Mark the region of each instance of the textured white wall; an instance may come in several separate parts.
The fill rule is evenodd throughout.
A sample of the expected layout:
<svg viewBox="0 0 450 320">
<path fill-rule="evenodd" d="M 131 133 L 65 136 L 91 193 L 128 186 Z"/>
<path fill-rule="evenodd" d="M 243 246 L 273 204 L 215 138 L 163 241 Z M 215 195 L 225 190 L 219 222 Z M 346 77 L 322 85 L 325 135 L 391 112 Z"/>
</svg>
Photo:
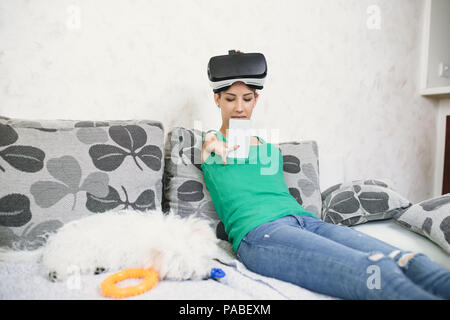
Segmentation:
<svg viewBox="0 0 450 320">
<path fill-rule="evenodd" d="M 115 119 L 145 118 L 162 120 L 167 130 L 174 126 L 194 127 L 197 120 L 204 129 L 220 127 L 220 110 L 215 106 L 206 75 L 206 66 L 210 56 L 227 53 L 228 49 L 239 49 L 245 52 L 264 52 L 268 62 L 268 77 L 253 115 L 254 128 L 279 129 L 279 141 L 310 139 L 318 141 L 322 169 L 323 187 L 339 179 L 390 178 L 400 192 L 414 202 L 430 197 L 433 189 L 433 171 L 437 102 L 421 97 L 418 93 L 423 0 L 338 0 L 230 1 L 184 0 L 161 1 L 51 0 L 0 0 L 0 114 L 11 117 L 30 118 Z"/>
<path fill-rule="evenodd" d="M 431 0 L 431 9 L 429 49 L 427 83 L 427 87 L 450 87 L 450 78 L 442 77 L 439 76 L 439 64 L 442 62 L 450 66 L 450 2 L 449 0 Z"/>
</svg>

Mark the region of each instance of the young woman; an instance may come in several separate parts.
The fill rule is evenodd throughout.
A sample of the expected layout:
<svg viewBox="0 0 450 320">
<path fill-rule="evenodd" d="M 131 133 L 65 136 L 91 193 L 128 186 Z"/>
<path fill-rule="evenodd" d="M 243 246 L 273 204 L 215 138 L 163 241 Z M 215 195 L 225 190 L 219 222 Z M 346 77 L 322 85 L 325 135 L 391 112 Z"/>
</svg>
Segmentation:
<svg viewBox="0 0 450 320">
<path fill-rule="evenodd" d="M 226 137 L 230 118 L 239 117 L 250 119 L 258 98 L 256 90 L 241 82 L 235 82 L 214 95 L 214 99 L 221 112 L 222 126 L 218 131 L 210 130 L 206 133 L 202 150 L 202 168 L 205 182 L 217 211 L 239 260 L 250 270 L 263 275 L 290 282 L 313 291 L 344 299 L 450 299 L 450 273 L 423 254 L 404 251 L 349 227 L 330 224 L 319 219 L 312 213 L 307 211 L 290 195 L 283 176 L 282 154 L 278 148 L 258 137 L 252 137 L 249 158 L 246 163 L 231 163 L 233 159 L 227 157 L 228 153 L 240 146 L 228 146 Z M 279 161 L 277 173 L 273 174 L 261 174 L 268 161 Z"/>
</svg>

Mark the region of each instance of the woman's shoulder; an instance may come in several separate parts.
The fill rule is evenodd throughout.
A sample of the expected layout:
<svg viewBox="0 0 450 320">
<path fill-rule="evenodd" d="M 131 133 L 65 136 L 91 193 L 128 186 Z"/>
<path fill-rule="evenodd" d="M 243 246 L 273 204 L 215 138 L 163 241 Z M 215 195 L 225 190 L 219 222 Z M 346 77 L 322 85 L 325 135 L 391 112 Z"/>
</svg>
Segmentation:
<svg viewBox="0 0 450 320">
<path fill-rule="evenodd" d="M 271 144 L 270 142 L 266 142 L 264 139 L 259 136 L 253 136 L 252 139 L 253 139 L 255 143 L 253 144 L 260 145 L 265 145 L 270 146 Z"/>
</svg>

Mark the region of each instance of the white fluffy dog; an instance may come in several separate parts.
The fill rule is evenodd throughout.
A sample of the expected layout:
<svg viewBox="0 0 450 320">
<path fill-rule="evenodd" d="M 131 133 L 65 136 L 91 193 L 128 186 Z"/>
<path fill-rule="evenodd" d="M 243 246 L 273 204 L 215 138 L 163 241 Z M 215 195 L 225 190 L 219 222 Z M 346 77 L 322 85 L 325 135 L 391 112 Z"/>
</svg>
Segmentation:
<svg viewBox="0 0 450 320">
<path fill-rule="evenodd" d="M 158 210 L 143 212 L 138 212 L 130 210 L 114 211 L 89 216 L 66 224 L 48 238 L 47 244 L 37 251 L 27 252 L 4 253 L 0 255 L 5 259 L 14 255 L 23 257 L 15 260 L 23 260 L 25 256 L 41 259 L 45 272 L 53 281 L 66 279 L 75 268 L 82 274 L 95 274 L 106 271 L 117 271 L 127 268 L 154 268 L 159 274 L 160 279 L 182 280 L 191 279 L 203 279 L 208 278 L 212 267 L 217 264 L 216 260 L 228 261 L 231 257 L 220 247 L 214 231 L 206 220 L 195 217 L 182 218 L 172 213 L 165 214 Z"/>
</svg>

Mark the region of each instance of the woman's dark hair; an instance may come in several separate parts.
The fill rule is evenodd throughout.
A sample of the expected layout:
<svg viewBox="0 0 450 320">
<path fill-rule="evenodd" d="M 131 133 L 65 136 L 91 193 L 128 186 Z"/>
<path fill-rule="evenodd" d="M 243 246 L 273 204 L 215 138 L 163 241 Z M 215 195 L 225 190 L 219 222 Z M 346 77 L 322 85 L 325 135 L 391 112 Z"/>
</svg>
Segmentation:
<svg viewBox="0 0 450 320">
<path fill-rule="evenodd" d="M 224 87 L 221 91 L 218 92 L 219 98 L 221 97 L 221 93 L 224 91 L 228 90 L 231 86 L 226 86 L 228 87 Z M 254 92 L 253 93 L 256 95 L 257 94 L 256 89 L 251 87 L 247 85 L 247 88 L 248 86 L 250 90 Z"/>
</svg>

